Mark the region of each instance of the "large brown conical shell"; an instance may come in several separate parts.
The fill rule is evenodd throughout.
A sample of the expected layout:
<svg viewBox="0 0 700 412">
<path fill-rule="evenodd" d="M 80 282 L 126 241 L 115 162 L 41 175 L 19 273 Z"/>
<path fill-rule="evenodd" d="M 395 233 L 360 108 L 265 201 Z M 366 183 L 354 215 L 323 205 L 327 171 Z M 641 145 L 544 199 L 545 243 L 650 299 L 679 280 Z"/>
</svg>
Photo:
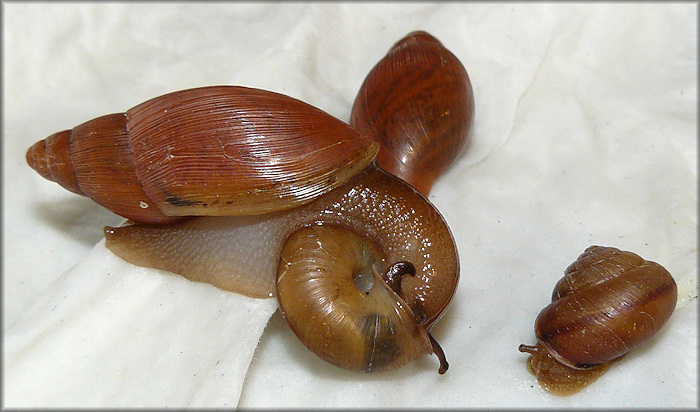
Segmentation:
<svg viewBox="0 0 700 412">
<path fill-rule="evenodd" d="M 367 139 L 343 122 L 312 106 L 287 96 L 263 90 L 232 86 L 213 86 L 175 92 L 149 100 L 122 114 L 104 116 L 67 131 L 58 133 L 32 146 L 27 153 L 27 162 L 43 176 L 77 193 L 85 194 L 116 213 L 136 221 L 148 223 L 171 223 L 174 216 L 260 214 L 294 207 L 306 203 L 342 184 L 367 166 L 375 158 L 379 144 Z"/>
</svg>

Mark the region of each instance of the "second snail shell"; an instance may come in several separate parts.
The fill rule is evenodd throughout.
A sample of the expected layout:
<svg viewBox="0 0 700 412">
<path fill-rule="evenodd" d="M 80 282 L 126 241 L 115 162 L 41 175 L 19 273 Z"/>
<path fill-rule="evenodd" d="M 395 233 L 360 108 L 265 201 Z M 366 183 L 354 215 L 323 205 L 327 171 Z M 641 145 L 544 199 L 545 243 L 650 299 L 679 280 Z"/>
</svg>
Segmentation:
<svg viewBox="0 0 700 412">
<path fill-rule="evenodd" d="M 362 237 L 349 230 L 330 225 L 311 225 L 294 232 L 286 242 L 282 250 L 276 285 L 281 309 L 294 332 L 306 346 L 312 349 L 322 347 L 328 350 L 315 352 L 326 361 L 346 369 L 368 372 L 383 370 L 396 367 L 432 350 L 428 334 L 407 303 L 389 287 L 376 269 L 382 260 L 378 251 Z M 357 287 L 358 276 L 370 276 L 367 288 Z"/>
</svg>

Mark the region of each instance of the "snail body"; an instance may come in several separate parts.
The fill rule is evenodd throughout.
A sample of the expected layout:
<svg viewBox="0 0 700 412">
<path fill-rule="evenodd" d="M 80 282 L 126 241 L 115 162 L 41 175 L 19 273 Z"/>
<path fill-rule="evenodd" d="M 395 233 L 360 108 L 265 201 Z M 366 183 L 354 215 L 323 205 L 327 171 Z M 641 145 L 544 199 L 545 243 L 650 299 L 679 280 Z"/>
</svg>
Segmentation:
<svg viewBox="0 0 700 412">
<path fill-rule="evenodd" d="M 565 276 L 559 280 L 552 294 L 552 302 L 539 313 L 535 323 L 535 332 L 539 343 L 535 346 L 520 345 L 520 351 L 531 353 L 528 363 L 529 370 L 535 374 L 543 387 L 556 394 L 565 395 L 577 392 L 595 380 L 609 367 L 609 363 L 620 358 L 655 335 L 671 316 L 677 302 L 677 287 L 673 278 L 667 270 L 657 263 L 645 260 L 636 254 L 609 247 L 590 246 L 565 271 Z"/>
<path fill-rule="evenodd" d="M 370 166 L 344 185 L 303 206 L 260 216 L 212 216 L 196 217 L 164 226 L 139 224 L 105 229 L 107 248 L 133 264 L 167 270 L 192 280 L 209 283 L 222 289 L 260 298 L 277 296 L 283 314 L 295 333 L 302 331 L 310 335 L 298 336 L 314 353 L 338 366 L 357 371 L 377 371 L 400 366 L 422 354 L 443 352 L 430 336 L 430 329 L 440 318 L 452 300 L 459 278 L 459 261 L 454 240 L 444 219 L 431 203 L 411 186 L 375 166 Z M 318 291 L 308 290 L 314 285 L 318 285 L 323 274 L 317 269 L 342 260 L 347 271 L 326 271 L 324 290 L 334 297 L 337 283 L 366 301 L 371 300 L 380 292 L 385 293 L 384 303 L 391 297 L 395 305 L 404 308 L 403 332 L 415 340 L 414 346 L 397 346 L 401 349 L 391 356 L 384 356 L 380 367 L 368 357 L 357 355 L 351 358 L 361 363 L 348 363 L 347 357 L 358 352 L 335 351 L 311 329 L 305 327 L 321 315 L 302 302 L 311 299 L 329 307 L 319 313 L 326 314 L 348 304 L 329 298 L 319 299 Z M 402 277 L 399 292 L 386 293 L 387 278 L 380 276 L 383 282 L 376 280 L 370 294 L 349 280 L 348 276 L 359 275 L 360 269 L 351 265 L 352 260 L 338 256 L 339 248 L 300 246 L 297 234 L 319 225 L 336 228 L 330 240 L 323 235 L 324 243 L 348 245 L 356 243 L 359 236 L 365 243 L 364 249 L 373 253 L 368 259 L 380 275 L 385 275 L 396 262 L 409 261 L 415 266 L 415 275 Z M 348 324 L 349 316 L 326 321 L 326 325 L 336 341 L 345 342 L 358 338 L 356 330 Z M 298 263 L 292 270 L 284 264 L 305 259 L 312 269 L 300 274 Z M 293 273 L 306 280 L 290 286 Z M 441 370 L 447 370 L 446 361 L 441 359 Z M 358 309 L 371 310 L 354 301 Z M 355 351 L 364 350 L 364 346 L 355 346 Z"/>
<path fill-rule="evenodd" d="M 416 174 L 403 180 L 387 172 L 373 160 L 382 144 L 402 139 L 398 129 L 379 137 L 373 130 L 365 134 L 318 109 L 290 97 L 267 91 L 235 86 L 214 86 L 175 92 L 149 100 L 121 114 L 107 115 L 55 134 L 29 148 L 26 158 L 30 166 L 43 176 L 76 193 L 86 195 L 112 211 L 133 221 L 126 226 L 105 228 L 106 246 L 115 254 L 136 265 L 166 270 L 226 290 L 258 298 L 277 297 L 284 317 L 305 345 L 324 360 L 346 369 L 370 372 L 398 367 L 423 354 L 435 353 L 440 361 L 440 374 L 449 368 L 443 352 L 429 332 L 452 300 L 459 277 L 459 261 L 453 237 L 443 217 L 425 196 L 429 187 L 423 186 Z M 415 115 L 435 113 L 433 99 L 423 99 L 410 105 Z M 429 167 L 442 171 L 454 157 L 430 155 Z M 432 145 L 466 139 L 465 128 L 449 129 L 460 131 L 455 138 L 431 139 Z M 423 140 L 436 134 L 430 130 L 443 127 L 439 120 L 425 124 Z M 466 83 L 468 111 L 473 105 L 468 77 L 461 78 Z M 421 93 L 439 84 L 439 77 L 431 76 Z M 423 157 L 431 145 L 424 145 L 409 156 Z M 421 67 L 432 60 L 414 59 L 417 71 Z M 410 34 L 407 38 L 431 36 L 423 32 Z M 375 99 L 390 91 L 382 89 Z M 423 187 L 423 194 L 413 187 Z"/>
</svg>

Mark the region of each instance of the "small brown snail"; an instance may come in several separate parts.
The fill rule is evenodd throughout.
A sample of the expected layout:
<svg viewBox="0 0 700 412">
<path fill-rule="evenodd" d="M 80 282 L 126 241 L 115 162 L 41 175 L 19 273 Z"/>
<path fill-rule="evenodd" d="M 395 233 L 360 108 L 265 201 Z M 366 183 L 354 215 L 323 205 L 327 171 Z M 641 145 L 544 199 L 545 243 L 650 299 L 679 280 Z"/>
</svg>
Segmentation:
<svg viewBox="0 0 700 412">
<path fill-rule="evenodd" d="M 610 364 L 649 339 L 660 330 L 675 309 L 677 298 L 677 286 L 669 272 L 657 263 L 645 260 L 635 254 L 610 247 L 590 246 L 565 271 L 565 276 L 559 280 L 554 289 L 551 303 L 541 311 L 536 320 L 535 331 L 538 342 L 536 346 L 520 345 L 519 350 L 531 354 L 528 360 L 528 368 L 537 378 L 542 387 L 552 393 L 561 396 L 570 395 L 579 391 L 594 381 L 608 369 Z"/>
<path fill-rule="evenodd" d="M 460 273 L 456 247 L 448 226 L 433 205 L 411 185 L 385 171 L 374 162 L 380 144 L 337 119 L 305 103 L 277 93 L 235 86 L 214 86 L 171 93 L 147 101 L 122 114 L 106 115 L 32 145 L 26 159 L 37 172 L 74 192 L 87 195 L 109 209 L 135 222 L 127 226 L 105 229 L 107 247 L 123 259 L 138 265 L 162 269 L 227 290 L 261 298 L 277 295 L 283 315 L 302 342 L 318 356 L 338 366 L 357 371 L 377 371 L 398 367 L 425 353 L 438 354 L 441 374 L 449 368 L 442 351 L 429 332 L 452 300 Z M 471 117 L 464 118 L 466 126 L 451 129 L 464 134 L 447 140 L 466 139 Z M 414 111 L 432 113 L 433 100 L 414 105 Z M 435 168 L 452 159 L 448 156 L 431 158 Z M 455 59 L 440 67 L 447 71 L 462 65 Z M 429 137 L 439 121 L 425 125 Z M 417 60 L 415 69 L 421 71 L 424 61 Z M 419 157 L 424 154 L 417 149 L 410 154 Z"/>
</svg>

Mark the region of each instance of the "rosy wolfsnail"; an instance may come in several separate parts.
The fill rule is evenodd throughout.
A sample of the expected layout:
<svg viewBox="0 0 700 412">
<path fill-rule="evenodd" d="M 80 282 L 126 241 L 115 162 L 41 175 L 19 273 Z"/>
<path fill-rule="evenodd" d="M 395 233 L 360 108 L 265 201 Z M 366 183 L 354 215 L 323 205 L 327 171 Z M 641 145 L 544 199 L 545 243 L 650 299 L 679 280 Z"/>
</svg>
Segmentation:
<svg viewBox="0 0 700 412">
<path fill-rule="evenodd" d="M 427 199 L 410 185 L 373 163 L 380 144 L 324 112 L 296 99 L 263 90 L 231 86 L 214 86 L 171 93 L 149 100 L 121 114 L 104 116 L 52 136 L 32 146 L 27 153 L 27 162 L 41 175 L 134 221 L 131 225 L 105 229 L 107 248 L 133 264 L 167 270 L 227 290 L 262 298 L 277 295 L 283 315 L 302 342 L 317 355 L 335 365 L 356 371 L 375 371 L 396 368 L 423 354 L 437 353 L 442 374 L 448 369 L 445 357 L 430 331 L 451 301 L 459 278 L 459 263 L 454 240 L 442 216 Z M 417 59 L 415 71 L 465 71 L 457 59 L 433 68 L 435 61 Z M 455 131 L 463 134 L 450 139 L 466 139 L 471 120 L 471 113 Z M 431 100 L 413 106 L 414 111 L 432 113 Z M 423 32 L 408 35 L 428 40 L 433 50 L 439 42 Z M 440 122 L 424 126 L 427 139 Z M 469 108 L 473 108 L 470 84 L 460 89 L 468 92 Z M 453 159 L 432 159 L 436 168 Z M 424 41 L 412 45 L 418 53 Z"/>
<path fill-rule="evenodd" d="M 576 393 L 594 381 L 608 369 L 611 363 L 648 340 L 657 333 L 670 317 L 675 308 L 677 299 L 677 287 L 673 278 L 667 270 L 657 263 L 645 260 L 635 254 L 610 247 L 590 246 L 565 271 L 565 275 L 557 282 L 552 295 L 552 302 L 538 314 L 535 324 L 535 332 L 538 342 L 536 346 L 520 345 L 519 351 L 530 353 L 528 360 L 528 370 L 536 376 L 540 385 L 551 393 L 562 396 Z"/>
<path fill-rule="evenodd" d="M 142 223 L 169 223 L 181 216 L 262 214 L 270 211 L 287 209 L 307 202 L 335 188 L 369 164 L 378 149 L 377 144 L 359 134 L 342 122 L 303 102 L 273 92 L 236 86 L 213 86 L 175 92 L 152 99 L 121 114 L 106 115 L 82 124 L 71 130 L 56 133 L 32 146 L 27 153 L 27 162 L 40 174 L 74 192 L 86 195 L 117 214 Z"/>
</svg>

